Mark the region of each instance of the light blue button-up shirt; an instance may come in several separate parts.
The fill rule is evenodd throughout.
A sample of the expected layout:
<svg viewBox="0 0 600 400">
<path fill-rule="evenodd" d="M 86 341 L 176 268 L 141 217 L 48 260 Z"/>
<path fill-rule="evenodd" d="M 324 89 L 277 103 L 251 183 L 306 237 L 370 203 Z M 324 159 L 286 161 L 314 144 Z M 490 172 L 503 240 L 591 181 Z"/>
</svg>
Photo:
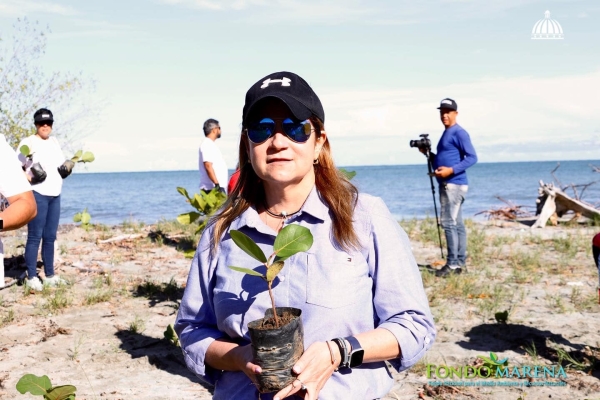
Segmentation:
<svg viewBox="0 0 600 400">
<path fill-rule="evenodd" d="M 302 310 L 305 349 L 314 342 L 353 335 L 377 328 L 387 329 L 397 338 L 401 351 L 401 357 L 389 361 L 399 372 L 415 364 L 433 344 L 436 332 L 421 277 L 406 235 L 380 198 L 360 193 L 354 216 L 354 226 L 362 245 L 360 250 L 346 252 L 333 242 L 331 217 L 327 206 L 313 188 L 300 213 L 287 220 L 285 224 L 296 223 L 309 228 L 315 240 L 311 249 L 287 259 L 273 286 L 275 302 L 277 307 L 295 307 Z M 264 273 L 265 267 L 238 248 L 226 231 L 214 255 L 210 256 L 210 241 L 213 231 L 210 226 L 203 234 L 193 261 L 175 325 L 188 367 L 197 375 L 215 386 L 214 400 L 254 400 L 259 398 L 257 391 L 245 373 L 216 370 L 205 363 L 207 347 L 217 338 L 228 338 L 242 345 L 249 344 L 247 324 L 262 317 L 271 304 L 266 283 L 262 279 L 231 270 L 228 266 L 251 268 Z M 366 363 L 347 372 L 342 371 L 334 373 L 318 395 L 320 400 L 357 399 L 373 399 L 385 396 L 393 386 L 393 379 L 384 362 Z M 254 208 L 249 208 L 231 224 L 230 229 L 239 230 L 253 239 L 268 257 L 271 253 L 276 233 L 263 222 Z M 273 393 L 260 395 L 262 400 L 272 399 Z"/>
</svg>

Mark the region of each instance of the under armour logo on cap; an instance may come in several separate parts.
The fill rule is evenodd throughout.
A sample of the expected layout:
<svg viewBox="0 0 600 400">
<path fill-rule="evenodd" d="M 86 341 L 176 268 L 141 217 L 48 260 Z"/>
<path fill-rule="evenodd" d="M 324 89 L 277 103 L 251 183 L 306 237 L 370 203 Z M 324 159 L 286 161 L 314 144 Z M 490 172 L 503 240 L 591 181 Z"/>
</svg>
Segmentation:
<svg viewBox="0 0 600 400">
<path fill-rule="evenodd" d="M 50 115 L 48 114 L 42 114 L 41 117 L 44 118 L 50 118 Z"/>
<path fill-rule="evenodd" d="M 292 72 L 286 71 L 275 72 L 263 77 L 252 85 L 246 94 L 245 103 L 242 112 L 242 120 L 244 125 L 250 121 L 248 119 L 255 105 L 264 99 L 269 98 L 276 98 L 282 101 L 289 109 L 295 118 L 299 121 L 304 121 L 308 119 L 312 116 L 315 116 L 323 122 L 325 117 L 322 105 L 317 95 L 304 79 Z"/>
<path fill-rule="evenodd" d="M 272 83 L 281 83 L 281 86 L 290 86 L 291 79 L 287 78 L 288 77 L 283 77 L 280 79 L 271 79 L 269 78 L 263 81 L 263 83 L 260 88 L 262 89 L 266 88 Z"/>
<path fill-rule="evenodd" d="M 445 99 L 446 100 L 442 100 L 441 104 L 452 104 L 452 101 Z"/>
</svg>

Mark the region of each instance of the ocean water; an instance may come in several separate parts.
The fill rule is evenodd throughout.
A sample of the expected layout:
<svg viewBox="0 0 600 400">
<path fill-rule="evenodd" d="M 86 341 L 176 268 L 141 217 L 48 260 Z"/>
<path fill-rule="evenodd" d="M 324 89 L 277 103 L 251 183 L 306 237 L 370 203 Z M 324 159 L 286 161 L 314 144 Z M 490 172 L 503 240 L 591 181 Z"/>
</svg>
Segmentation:
<svg viewBox="0 0 600 400">
<path fill-rule="evenodd" d="M 174 219 L 180 213 L 192 210 L 175 188 L 179 186 L 185 187 L 191 193 L 198 191 L 198 171 L 162 171 L 158 172 L 87 173 L 76 173 L 64 181 L 60 224 L 71 223 L 74 214 L 87 208 L 92 217 L 92 222 L 113 225 L 128 220 L 133 220 L 150 224 L 162 219 Z M 520 162 L 516 163 L 480 163 L 468 169 L 469 189 L 462 213 L 465 218 L 484 219 L 485 215 L 475 215 L 482 211 L 505 206 L 496 195 L 517 205 L 526 206 L 534 213 L 539 180 L 553 182 L 551 171 L 557 166 L 557 162 Z M 427 174 L 427 164 L 417 165 L 354 166 L 345 169 L 357 172 L 352 181 L 361 191 L 381 197 L 395 217 L 399 219 L 421 218 L 434 215 L 434 206 L 430 180 Z M 584 161 L 562 161 L 554 174 L 563 185 L 597 182 L 588 187 L 583 194 L 582 199 L 596 206 L 600 205 L 600 173 L 593 172 L 590 164 L 599 166 L 600 160 Z M 436 201 L 439 213 L 438 187 L 434 179 Z M 568 194 L 573 195 L 572 190 L 567 190 Z"/>
</svg>

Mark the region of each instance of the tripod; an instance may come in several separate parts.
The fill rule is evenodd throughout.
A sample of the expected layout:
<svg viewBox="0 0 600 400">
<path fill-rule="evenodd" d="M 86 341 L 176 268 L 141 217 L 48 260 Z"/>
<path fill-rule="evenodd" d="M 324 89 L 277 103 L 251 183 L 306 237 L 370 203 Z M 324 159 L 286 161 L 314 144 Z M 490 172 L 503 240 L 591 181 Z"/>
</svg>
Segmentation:
<svg viewBox="0 0 600 400">
<path fill-rule="evenodd" d="M 428 174 L 430 181 L 433 199 L 436 219 L 440 249 L 442 260 L 444 257 L 442 247 L 441 233 L 440 226 L 440 220 L 438 216 L 437 206 L 435 194 L 435 188 L 433 180 L 433 176 L 435 176 L 431 157 L 431 150 L 429 147 L 425 155 L 427 159 L 428 169 Z"/>
</svg>

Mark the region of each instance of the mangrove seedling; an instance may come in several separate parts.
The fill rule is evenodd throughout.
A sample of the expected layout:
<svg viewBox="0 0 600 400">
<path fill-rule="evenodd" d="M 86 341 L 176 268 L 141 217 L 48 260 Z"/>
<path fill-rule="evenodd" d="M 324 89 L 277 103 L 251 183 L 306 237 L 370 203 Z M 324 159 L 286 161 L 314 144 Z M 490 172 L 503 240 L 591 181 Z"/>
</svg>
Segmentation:
<svg viewBox="0 0 600 400">
<path fill-rule="evenodd" d="M 89 163 L 94 161 L 95 157 L 92 152 L 88 151 L 84 152 L 82 150 L 78 150 L 71 159 L 72 162 L 77 163 Z"/>
<path fill-rule="evenodd" d="M 29 146 L 25 145 L 22 145 L 19 150 L 22 155 L 30 160 L 32 159 L 34 153 L 30 150 Z"/>
<path fill-rule="evenodd" d="M 309 250 L 313 243 L 313 237 L 309 229 L 296 224 L 290 224 L 285 227 L 278 233 L 273 246 L 273 253 L 267 258 L 261 249 L 251 238 L 239 231 L 235 230 L 230 230 L 230 235 L 235 244 L 246 253 L 263 264 L 266 268 L 266 273 L 262 274 L 252 269 L 234 266 L 229 266 L 230 269 L 250 275 L 259 277 L 267 282 L 269 294 L 271 300 L 275 325 L 279 329 L 279 321 L 272 289 L 272 285 L 279 272 L 283 269 L 285 260 L 290 257 L 300 252 Z"/>
<path fill-rule="evenodd" d="M 43 396 L 43 400 L 75 400 L 76 387 L 71 385 L 65 385 L 53 387 L 50 380 L 46 375 L 39 377 L 32 374 L 27 374 L 20 378 L 16 385 L 16 389 L 22 394 L 29 392 L 35 396 Z"/>
</svg>

